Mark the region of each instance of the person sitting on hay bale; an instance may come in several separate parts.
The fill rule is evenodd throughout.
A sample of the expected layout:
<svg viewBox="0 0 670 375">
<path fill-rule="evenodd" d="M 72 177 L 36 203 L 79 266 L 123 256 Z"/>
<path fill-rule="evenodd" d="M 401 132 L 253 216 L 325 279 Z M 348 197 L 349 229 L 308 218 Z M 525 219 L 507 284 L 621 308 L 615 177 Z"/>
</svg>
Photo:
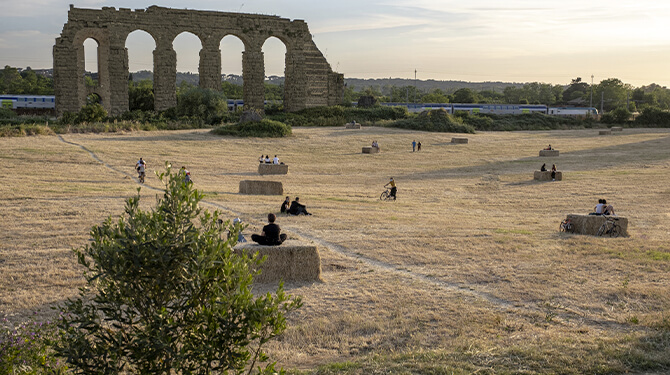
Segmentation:
<svg viewBox="0 0 670 375">
<path fill-rule="evenodd" d="M 292 204 L 291 205 L 289 209 L 289 213 L 294 215 L 298 215 L 302 214 L 307 215 L 311 215 L 313 214 L 307 212 L 306 207 L 306 206 L 299 203 L 299 197 L 296 197 L 294 201 L 290 203 Z"/>
<path fill-rule="evenodd" d="M 552 146 L 549 144 L 547 148 L 544 148 L 544 150 L 553 150 Z"/>
<path fill-rule="evenodd" d="M 260 235 L 252 234 L 251 239 L 255 242 L 261 245 L 274 246 L 281 245 L 287 238 L 287 234 L 280 234 L 281 230 L 279 226 L 275 222 L 276 218 L 275 214 L 271 213 L 267 215 L 269 224 L 263 227 L 262 231 Z"/>
<path fill-rule="evenodd" d="M 271 164 L 272 162 L 270 158 L 269 159 L 269 155 L 266 155 L 265 160 L 264 159 L 265 164 Z"/>
<path fill-rule="evenodd" d="M 590 213 L 590 215 L 615 215 L 614 210 L 612 205 L 608 205 L 606 199 L 599 199 L 597 204 L 594 208 L 594 212 Z"/>
<path fill-rule="evenodd" d="M 274 165 L 278 165 L 280 164 L 279 159 L 276 154 L 273 159 L 273 163 Z"/>
<path fill-rule="evenodd" d="M 555 181 L 556 175 L 556 173 L 557 169 L 555 164 L 552 164 L 551 174 L 552 180 L 553 181 Z"/>
<path fill-rule="evenodd" d="M 544 172 L 547 171 L 546 167 L 546 163 L 544 163 L 541 167 L 540 171 Z"/>
<path fill-rule="evenodd" d="M 285 201 L 282 203 L 280 211 L 282 213 L 289 213 L 290 205 L 291 207 L 290 197 L 288 196 L 286 196 Z"/>
</svg>

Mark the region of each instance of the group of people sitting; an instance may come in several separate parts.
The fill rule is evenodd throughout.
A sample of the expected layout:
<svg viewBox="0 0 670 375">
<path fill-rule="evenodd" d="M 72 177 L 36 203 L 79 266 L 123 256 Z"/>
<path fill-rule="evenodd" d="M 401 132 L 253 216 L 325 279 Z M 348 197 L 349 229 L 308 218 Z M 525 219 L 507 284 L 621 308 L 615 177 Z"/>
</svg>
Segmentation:
<svg viewBox="0 0 670 375">
<path fill-rule="evenodd" d="M 590 213 L 590 215 L 616 215 L 614 211 L 613 206 L 608 204 L 607 203 L 606 199 L 599 199 L 597 204 L 594 208 L 594 212 Z"/>
<path fill-rule="evenodd" d="M 375 140 L 374 139 L 371 146 L 375 148 L 380 149 L 379 143 Z"/>
<path fill-rule="evenodd" d="M 305 206 L 299 202 L 299 197 L 296 197 L 294 201 L 291 202 L 289 196 L 286 196 L 285 201 L 282 203 L 280 211 L 282 213 L 297 215 L 303 214 L 306 215 L 313 215 L 307 211 Z"/>
<path fill-rule="evenodd" d="M 270 159 L 269 155 L 266 155 L 265 158 L 262 154 L 259 159 L 259 163 L 262 164 L 280 164 L 279 159 L 277 156 L 276 154 L 273 159 Z"/>
<path fill-rule="evenodd" d="M 556 173 L 557 169 L 555 164 L 552 164 L 551 173 L 552 181 L 555 181 Z M 540 171 L 544 172 L 547 171 L 546 167 L 546 163 L 544 163 L 541 167 Z"/>
</svg>

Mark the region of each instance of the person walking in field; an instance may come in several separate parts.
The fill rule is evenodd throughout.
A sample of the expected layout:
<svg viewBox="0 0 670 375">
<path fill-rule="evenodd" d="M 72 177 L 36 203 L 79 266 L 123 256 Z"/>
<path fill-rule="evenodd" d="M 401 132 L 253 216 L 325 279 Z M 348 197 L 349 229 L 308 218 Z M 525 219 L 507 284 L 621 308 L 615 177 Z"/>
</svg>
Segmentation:
<svg viewBox="0 0 670 375">
<path fill-rule="evenodd" d="M 417 146 L 416 140 L 413 140 L 412 145 L 413 152 L 417 151 L 416 150 L 416 144 Z"/>
<path fill-rule="evenodd" d="M 420 141 L 417 143 L 417 152 L 420 151 L 421 151 L 421 147 L 422 145 Z"/>
</svg>

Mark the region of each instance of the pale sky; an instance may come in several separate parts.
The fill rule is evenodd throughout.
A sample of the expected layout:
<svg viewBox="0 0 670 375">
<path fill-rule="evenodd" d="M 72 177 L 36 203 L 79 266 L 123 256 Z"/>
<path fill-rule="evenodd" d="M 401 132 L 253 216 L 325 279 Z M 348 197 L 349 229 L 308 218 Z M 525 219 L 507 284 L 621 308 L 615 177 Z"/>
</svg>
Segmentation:
<svg viewBox="0 0 670 375">
<path fill-rule="evenodd" d="M 107 6 L 141 9 L 153 5 L 168 7 L 277 15 L 284 18 L 306 20 L 318 48 L 324 54 L 334 70 L 352 78 L 413 78 L 416 69 L 418 79 L 521 82 L 540 82 L 567 85 L 572 78 L 579 77 L 588 82 L 595 76 L 594 83 L 609 78 L 618 78 L 637 87 L 654 83 L 670 87 L 670 2 L 662 0 L 469 0 L 378 0 L 364 1 L 338 0 L 199 0 L 185 1 L 165 0 L 158 2 L 139 0 L 0 0 L 0 65 L 49 69 L 52 65 L 52 47 L 66 20 L 70 2 L 77 7 L 98 9 Z M 153 39 L 142 32 L 134 32 L 128 39 L 130 70 L 152 70 Z M 194 35 L 182 34 L 175 41 L 179 71 L 197 72 L 199 43 Z M 240 74 L 242 43 L 234 37 L 228 37 L 222 42 L 223 74 Z M 285 47 L 274 37 L 265 44 L 266 75 L 283 75 Z M 85 43 L 87 51 L 87 69 L 95 71 L 95 42 Z"/>
</svg>

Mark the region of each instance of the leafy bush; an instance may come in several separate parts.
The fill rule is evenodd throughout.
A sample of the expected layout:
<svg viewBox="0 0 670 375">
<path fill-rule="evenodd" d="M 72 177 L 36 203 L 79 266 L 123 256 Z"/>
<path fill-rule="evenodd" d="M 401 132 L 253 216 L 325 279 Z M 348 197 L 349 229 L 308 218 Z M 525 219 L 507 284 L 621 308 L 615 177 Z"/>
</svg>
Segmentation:
<svg viewBox="0 0 670 375">
<path fill-rule="evenodd" d="M 7 319 L 3 319 L 3 323 L 0 327 L 0 374 L 65 374 L 67 369 L 64 362 L 59 360 L 55 355 L 52 346 L 58 339 L 60 332 L 55 323 L 48 322 L 44 323 L 33 321 L 13 327 Z"/>
<path fill-rule="evenodd" d="M 0 107 L 0 119 L 9 119 L 14 118 L 17 116 L 15 112 L 12 110 L 8 108 L 2 107 Z"/>
<path fill-rule="evenodd" d="M 568 117 L 551 116 L 540 113 L 536 113 L 516 115 L 472 114 L 464 111 L 457 111 L 454 116 L 463 120 L 464 123 L 471 125 L 477 130 L 484 131 L 506 131 L 529 130 L 553 130 L 560 129 L 593 127 L 595 124 L 594 120 L 589 118 L 583 119 Z"/>
<path fill-rule="evenodd" d="M 617 107 L 617 108 L 609 112 L 602 115 L 600 119 L 601 123 L 616 124 L 622 124 L 627 122 L 632 114 L 624 107 Z"/>
<path fill-rule="evenodd" d="M 292 134 L 291 126 L 277 121 L 266 119 L 264 119 L 258 122 L 248 122 L 231 125 L 226 125 L 218 127 L 212 130 L 212 133 L 219 135 L 229 135 L 243 137 L 269 137 L 276 138 L 288 136 Z"/>
<path fill-rule="evenodd" d="M 80 297 L 64 303 L 58 325 L 65 332 L 55 350 L 82 373 L 185 374 L 239 373 L 267 360 L 263 345 L 286 329 L 285 314 L 301 307 L 300 299 L 285 295 L 281 284 L 273 297 L 270 293 L 256 297 L 250 291 L 255 270 L 263 261 L 256 255 L 249 257 L 232 251 L 242 226 L 218 225 L 220 212 L 201 211 L 199 204 L 203 196 L 166 164 L 167 171 L 158 176 L 165 186 L 164 193 L 152 210 L 140 210 L 140 195 L 127 199 L 124 217 L 114 221 L 111 217 L 91 229 L 92 242 L 88 245 L 75 251 L 79 264 L 85 269 L 86 287 L 81 289 Z M 262 373 L 274 373 L 274 363 L 269 363 Z M 222 235 L 227 228 L 234 233 L 227 239 Z"/>
<path fill-rule="evenodd" d="M 272 120 L 284 122 L 292 126 L 341 126 L 354 120 L 358 122 L 376 122 L 386 120 L 395 120 L 405 118 L 409 115 L 405 107 L 395 107 L 377 106 L 369 108 L 346 107 L 340 106 L 333 106 L 329 107 L 316 107 L 304 109 L 297 112 L 289 113 L 284 113 L 266 114 Z"/>
<path fill-rule="evenodd" d="M 433 110 L 429 111 L 423 112 L 417 116 L 392 122 L 385 126 L 391 127 L 423 131 L 442 132 L 467 133 L 475 133 L 475 129 L 470 125 L 462 123 L 462 120 L 452 116 L 443 110 Z"/>
<path fill-rule="evenodd" d="M 177 105 L 174 111 L 174 116 L 178 118 L 185 117 L 193 119 L 197 118 L 208 124 L 216 124 L 220 123 L 225 119 L 228 112 L 228 108 L 226 98 L 222 93 L 215 90 L 193 87 L 185 90 L 178 95 L 177 100 Z"/>
<path fill-rule="evenodd" d="M 80 111 L 78 115 L 78 122 L 100 122 L 107 118 L 107 111 L 98 103 L 92 103 L 94 104 L 89 104 L 83 107 Z"/>
<path fill-rule="evenodd" d="M 635 120 L 635 124 L 638 125 L 650 127 L 670 127 L 670 111 L 665 111 L 655 107 L 646 107 L 642 112 Z"/>
</svg>

